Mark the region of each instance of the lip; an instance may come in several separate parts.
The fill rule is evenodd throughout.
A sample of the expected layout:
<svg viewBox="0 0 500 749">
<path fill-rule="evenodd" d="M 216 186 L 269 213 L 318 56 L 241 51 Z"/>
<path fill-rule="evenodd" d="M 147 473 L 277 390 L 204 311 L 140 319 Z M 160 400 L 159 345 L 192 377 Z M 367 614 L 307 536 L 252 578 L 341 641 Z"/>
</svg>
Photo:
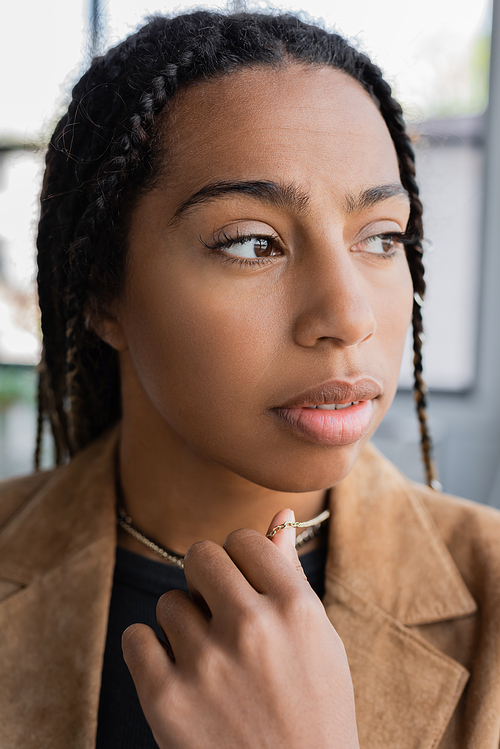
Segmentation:
<svg viewBox="0 0 500 749">
<path fill-rule="evenodd" d="M 382 393 L 381 384 L 370 378 L 361 378 L 353 382 L 342 380 L 331 380 L 297 395 L 279 406 L 270 409 L 286 425 L 316 444 L 335 446 L 351 444 L 362 438 L 370 428 L 374 413 L 374 402 Z M 317 405 L 356 403 L 355 405 L 339 410 L 326 410 L 312 408 Z"/>
<path fill-rule="evenodd" d="M 277 407 L 279 409 L 305 408 L 317 405 L 322 405 L 336 403 L 340 404 L 361 401 L 367 401 L 380 396 L 382 392 L 382 387 L 378 382 L 371 378 L 360 378 L 352 382 L 338 379 L 330 380 L 315 387 L 302 392 Z"/>
</svg>

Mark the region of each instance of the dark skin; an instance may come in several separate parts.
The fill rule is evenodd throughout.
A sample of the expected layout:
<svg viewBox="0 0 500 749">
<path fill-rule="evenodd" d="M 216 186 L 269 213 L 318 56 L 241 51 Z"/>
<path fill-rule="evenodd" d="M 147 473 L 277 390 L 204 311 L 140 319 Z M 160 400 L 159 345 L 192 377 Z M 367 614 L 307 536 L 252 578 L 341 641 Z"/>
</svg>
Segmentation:
<svg viewBox="0 0 500 749">
<path fill-rule="evenodd" d="M 293 516 L 302 521 L 321 512 L 328 490 L 346 476 L 393 400 L 412 303 L 412 284 L 402 244 L 379 237 L 405 231 L 410 207 L 401 185 L 394 145 L 376 105 L 356 82 L 335 69 L 290 66 L 279 69 L 249 69 L 189 88 L 178 95 L 167 125 L 168 170 L 153 190 L 139 199 L 131 215 L 128 270 L 122 294 L 95 326 L 102 337 L 119 351 L 123 393 L 120 475 L 126 506 L 136 525 L 167 547 L 186 555 L 185 571 L 192 598 L 175 591 L 160 598 L 158 616 L 176 658 L 174 663 L 149 628 L 136 624 L 124 633 L 124 654 L 159 747 L 357 747 L 352 685 L 344 649 L 320 602 L 300 574 L 291 530 L 280 531 L 271 542 L 263 535 L 269 527 Z M 346 418 L 340 432 L 304 433 L 280 418 L 277 409 L 304 391 L 335 379 L 351 385 L 361 378 L 372 384 L 356 415 Z M 211 183 L 272 182 L 280 186 L 280 199 L 230 190 L 185 206 L 191 197 Z M 128 536 L 119 542 L 140 554 L 149 552 Z"/>
</svg>

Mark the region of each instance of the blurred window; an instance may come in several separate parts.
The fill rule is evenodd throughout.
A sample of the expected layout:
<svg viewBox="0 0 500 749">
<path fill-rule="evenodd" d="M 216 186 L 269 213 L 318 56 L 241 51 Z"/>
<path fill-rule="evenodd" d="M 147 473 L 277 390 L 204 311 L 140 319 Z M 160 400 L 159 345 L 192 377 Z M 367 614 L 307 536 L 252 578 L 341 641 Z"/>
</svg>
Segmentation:
<svg viewBox="0 0 500 749">
<path fill-rule="evenodd" d="M 81 73 L 88 58 L 89 46 L 87 17 L 89 10 L 85 1 L 52 0 L 49 4 L 32 1 L 27 3 L 10 3 L 2 5 L 0 33 L 0 65 L 3 72 L 0 82 L 0 98 L 2 105 L 0 120 L 0 364 L 37 364 L 40 352 L 40 336 L 35 294 L 35 237 L 38 214 L 38 198 L 43 170 L 43 151 L 67 98 L 72 83 Z"/>
</svg>

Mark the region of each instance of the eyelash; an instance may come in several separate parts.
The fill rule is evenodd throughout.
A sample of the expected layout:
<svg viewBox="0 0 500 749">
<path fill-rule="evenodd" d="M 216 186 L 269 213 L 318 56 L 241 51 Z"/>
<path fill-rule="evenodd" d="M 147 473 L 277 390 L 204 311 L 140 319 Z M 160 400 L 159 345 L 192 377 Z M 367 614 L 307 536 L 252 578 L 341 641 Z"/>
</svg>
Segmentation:
<svg viewBox="0 0 500 749">
<path fill-rule="evenodd" d="M 277 247 L 278 236 L 266 235 L 261 235 L 253 233 L 241 234 L 237 230 L 236 235 L 230 236 L 223 231 L 214 239 L 213 243 L 206 242 L 200 237 L 201 244 L 209 251 L 218 257 L 219 260 L 229 265 L 238 265 L 241 267 L 250 267 L 261 266 L 269 262 L 273 262 L 274 256 L 251 259 L 229 255 L 226 251 L 235 245 L 243 243 L 252 239 L 261 239 L 271 243 L 272 246 Z M 390 232 L 375 235 L 368 237 L 363 241 L 370 239 L 392 239 L 404 246 L 411 244 L 415 241 L 414 237 L 410 236 L 405 232 Z M 396 249 L 390 253 L 368 253 L 387 260 L 393 258 L 396 253 Z"/>
<path fill-rule="evenodd" d="M 410 244 L 416 240 L 403 232 L 390 232 L 388 233 L 382 233 L 365 238 L 363 241 L 367 241 L 371 239 L 380 239 L 384 240 L 393 239 L 398 244 L 405 246 Z M 395 247 L 391 253 L 370 253 L 367 250 L 367 253 L 386 260 L 391 259 L 396 255 L 397 249 Z"/>
<path fill-rule="evenodd" d="M 236 235 L 229 236 L 223 231 L 215 237 L 213 243 L 207 243 L 200 236 L 200 241 L 205 248 L 216 256 L 223 262 L 229 265 L 238 265 L 241 267 L 250 267 L 261 266 L 269 262 L 273 262 L 275 256 L 264 257 L 255 259 L 233 256 L 224 251 L 230 249 L 233 245 L 241 244 L 252 239 L 264 240 L 270 243 L 273 249 L 277 248 L 277 243 L 278 237 L 271 235 L 264 235 L 253 233 L 242 234 L 236 229 Z"/>
</svg>

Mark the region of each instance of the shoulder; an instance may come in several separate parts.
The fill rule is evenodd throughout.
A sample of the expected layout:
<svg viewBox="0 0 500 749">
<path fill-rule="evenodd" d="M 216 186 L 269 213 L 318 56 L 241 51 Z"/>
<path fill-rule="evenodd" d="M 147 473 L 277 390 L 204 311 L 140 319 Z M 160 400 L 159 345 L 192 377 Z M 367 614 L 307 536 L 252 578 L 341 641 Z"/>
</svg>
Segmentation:
<svg viewBox="0 0 500 749">
<path fill-rule="evenodd" d="M 431 568 L 437 561 L 430 562 L 428 540 L 433 538 L 435 548 L 440 550 L 440 556 L 457 569 L 473 597 L 481 605 L 493 606 L 500 616 L 500 511 L 482 504 L 448 495 L 410 481 L 370 443 L 363 452 L 346 480 L 344 494 L 364 521 L 369 516 L 371 523 L 377 522 L 381 536 L 392 544 L 394 559 L 399 559 L 403 548 L 405 563 L 408 563 L 410 548 L 413 549 L 413 564 L 420 566 L 424 563 L 433 576 L 439 573 Z"/>
<path fill-rule="evenodd" d="M 14 515 L 31 501 L 37 494 L 53 477 L 55 470 L 50 471 L 38 472 L 29 475 L 1 480 L 0 481 L 0 528 Z"/>
<path fill-rule="evenodd" d="M 484 595 L 485 589 L 497 589 L 500 576 L 500 511 L 482 504 L 444 494 L 418 484 L 412 484 L 413 489 L 426 508 L 473 596 L 481 599 Z"/>
<path fill-rule="evenodd" d="M 419 484 L 411 483 L 412 487 L 428 510 L 441 533 L 451 545 L 465 546 L 478 545 L 483 548 L 485 553 L 496 551 L 500 537 L 500 511 L 494 508 L 479 503 L 438 492 Z"/>
<path fill-rule="evenodd" d="M 25 518 L 29 515 L 34 515 L 39 520 L 49 514 L 52 523 L 62 513 L 69 517 L 72 513 L 81 514 L 85 507 L 86 514 L 98 511 L 103 494 L 114 495 L 115 460 L 119 430 L 115 427 L 105 433 L 72 458 L 69 463 L 61 465 L 51 470 L 37 472 L 30 475 L 0 481 L 0 535 L 11 520 Z"/>
</svg>

